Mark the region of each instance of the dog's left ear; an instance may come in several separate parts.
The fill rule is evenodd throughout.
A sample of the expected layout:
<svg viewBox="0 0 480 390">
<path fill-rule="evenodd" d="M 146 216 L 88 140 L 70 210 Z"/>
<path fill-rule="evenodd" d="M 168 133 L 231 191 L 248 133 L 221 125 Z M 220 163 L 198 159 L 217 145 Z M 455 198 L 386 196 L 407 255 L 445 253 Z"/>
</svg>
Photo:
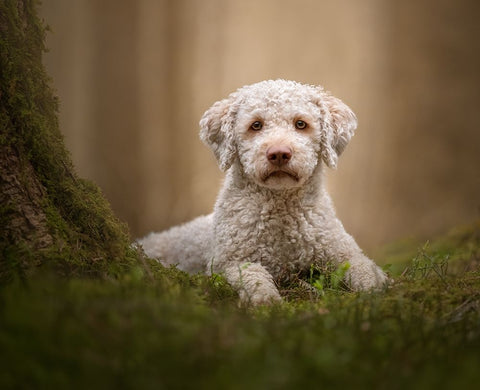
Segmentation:
<svg viewBox="0 0 480 390">
<path fill-rule="evenodd" d="M 225 172 L 231 167 L 236 155 L 236 149 L 233 130 L 236 118 L 236 113 L 237 109 L 235 101 L 235 95 L 233 93 L 227 98 L 217 102 L 205 112 L 200 121 L 200 137 L 203 142 L 212 149 L 221 170 Z"/>
<path fill-rule="evenodd" d="M 323 161 L 331 168 L 336 168 L 339 157 L 352 137 L 357 126 L 357 118 L 351 109 L 339 99 L 322 90 L 316 103 L 320 108 L 322 116 L 320 120 L 321 124 L 321 153 Z"/>
</svg>

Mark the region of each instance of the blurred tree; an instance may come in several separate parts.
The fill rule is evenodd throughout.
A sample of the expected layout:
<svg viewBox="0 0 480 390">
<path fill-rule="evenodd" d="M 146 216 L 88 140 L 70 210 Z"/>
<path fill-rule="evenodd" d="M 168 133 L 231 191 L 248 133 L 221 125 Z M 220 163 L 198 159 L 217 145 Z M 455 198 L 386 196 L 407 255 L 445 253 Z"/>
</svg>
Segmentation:
<svg viewBox="0 0 480 390">
<path fill-rule="evenodd" d="M 75 273 L 103 275 L 115 273 L 122 267 L 131 264 L 137 256 L 135 250 L 131 249 L 129 236 L 126 227 L 115 218 L 108 203 L 95 185 L 78 177 L 63 142 L 57 119 L 57 101 L 49 85 L 50 81 L 42 65 L 42 55 L 45 50 L 45 28 L 37 15 L 37 0 L 5 0 L 0 3 L 0 264 L 0 281 L 9 280 L 16 275 L 22 277 L 29 271 L 40 265 L 48 265 L 63 273 Z"/>
</svg>

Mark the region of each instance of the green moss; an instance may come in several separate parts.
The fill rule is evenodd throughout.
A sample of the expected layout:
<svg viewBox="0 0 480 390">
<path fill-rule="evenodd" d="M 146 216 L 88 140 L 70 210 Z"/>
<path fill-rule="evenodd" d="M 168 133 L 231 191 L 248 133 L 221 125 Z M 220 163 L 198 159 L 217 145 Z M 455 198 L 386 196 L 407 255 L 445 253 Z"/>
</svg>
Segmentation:
<svg viewBox="0 0 480 390">
<path fill-rule="evenodd" d="M 239 308 L 229 299 L 218 298 L 214 282 L 204 277 L 191 278 L 174 269 L 149 269 L 139 268 L 116 280 L 61 279 L 48 273 L 29 278 L 28 289 L 13 283 L 1 294 L 0 323 L 0 363 L 3 369 L 0 379 L 1 387 L 45 387 L 200 388 L 315 388 L 319 386 L 326 388 L 468 388 L 478 382 L 480 335 L 478 306 L 480 282 L 472 272 L 449 280 L 448 290 L 435 278 L 413 280 L 403 279 L 383 294 L 326 293 L 323 297 L 313 300 L 247 310 Z"/>
<path fill-rule="evenodd" d="M 383 293 L 359 294 L 331 288 L 299 299 L 294 290 L 284 290 L 286 302 L 272 307 L 242 308 L 237 305 L 237 297 L 222 277 L 190 276 L 174 268 L 166 268 L 147 259 L 112 279 L 60 278 L 57 272 L 45 271 L 4 287 L 0 293 L 0 387 L 139 388 L 318 388 L 471 388 L 478 383 L 480 358 L 480 274 L 476 255 L 466 258 L 471 251 L 477 228 L 472 226 L 461 234 L 451 234 L 431 242 L 428 248 L 420 247 L 417 255 L 427 255 L 414 261 L 405 259 L 405 267 L 411 271 L 395 275 L 395 283 Z M 444 260 L 446 243 L 463 257 L 448 257 L 451 267 L 432 270 L 437 264 L 430 259 Z M 454 267 L 457 262 L 463 263 L 463 267 Z"/>
<path fill-rule="evenodd" d="M 381 263 L 390 265 L 390 270 L 393 275 L 397 275 L 404 271 L 407 264 L 417 257 L 423 257 L 427 256 L 431 253 L 435 253 L 437 260 L 447 257 L 457 267 L 461 267 L 462 264 L 469 263 L 474 259 L 480 259 L 480 220 L 477 220 L 470 224 L 455 227 L 441 236 L 431 239 L 412 237 L 395 241 L 379 249 L 374 253 L 373 258 L 378 259 Z"/>
<path fill-rule="evenodd" d="M 58 103 L 50 86 L 51 82 L 42 65 L 42 55 L 45 50 L 44 42 L 46 28 L 37 15 L 37 1 L 6 0 L 0 3 L 0 70 L 0 118 L 1 130 L 0 145 L 3 150 L 14 150 L 24 168 L 18 178 L 22 186 L 28 190 L 31 180 L 31 168 L 44 190 L 41 206 L 47 218 L 47 224 L 54 241 L 53 245 L 45 250 L 32 253 L 21 249 L 30 243 L 3 239 L 0 248 L 2 253 L 10 253 L 10 258 L 19 257 L 25 271 L 34 266 L 47 263 L 54 268 L 56 263 L 65 273 L 80 272 L 91 274 L 115 274 L 118 270 L 138 262 L 138 255 L 130 246 L 127 227 L 114 216 L 109 205 L 97 187 L 91 183 L 78 177 L 75 171 L 69 154 L 65 148 L 57 118 Z M 2 278 L 9 278 L 10 272 L 18 267 L 7 267 L 2 272 Z M 8 217 L 8 210 L 2 207 L 0 219 Z"/>
</svg>

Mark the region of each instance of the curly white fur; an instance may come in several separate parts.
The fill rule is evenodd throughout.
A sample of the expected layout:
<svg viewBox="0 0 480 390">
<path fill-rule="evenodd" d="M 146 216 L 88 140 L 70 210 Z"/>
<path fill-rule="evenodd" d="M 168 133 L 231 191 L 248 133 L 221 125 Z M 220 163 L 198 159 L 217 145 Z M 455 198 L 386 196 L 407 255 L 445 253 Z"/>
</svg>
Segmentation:
<svg viewBox="0 0 480 390">
<path fill-rule="evenodd" d="M 215 205 L 214 212 L 162 233 L 152 233 L 139 241 L 147 255 L 158 258 L 163 264 L 176 264 L 179 268 L 189 272 L 221 272 L 239 292 L 242 301 L 258 305 L 282 299 L 275 284 L 309 269 L 311 264 L 320 262 L 351 263 L 346 278 L 353 290 L 378 289 L 386 283 L 387 277 L 375 263 L 364 255 L 352 237 L 346 233 L 341 223 L 336 217 L 333 205 L 323 186 L 323 163 L 332 168 L 336 167 L 338 158 L 353 135 L 357 124 L 355 115 L 345 104 L 321 88 L 284 80 L 270 80 L 243 87 L 215 104 L 205 113 L 200 122 L 200 137 L 213 151 L 226 178 Z"/>
</svg>

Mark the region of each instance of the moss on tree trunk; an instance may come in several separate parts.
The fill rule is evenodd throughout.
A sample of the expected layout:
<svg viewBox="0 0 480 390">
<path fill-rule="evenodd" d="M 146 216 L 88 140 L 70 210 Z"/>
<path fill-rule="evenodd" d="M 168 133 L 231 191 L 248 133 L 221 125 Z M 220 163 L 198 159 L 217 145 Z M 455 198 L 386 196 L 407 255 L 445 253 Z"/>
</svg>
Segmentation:
<svg viewBox="0 0 480 390">
<path fill-rule="evenodd" d="M 53 267 L 63 273 L 74 273 L 104 275 L 115 273 L 135 262 L 139 254 L 131 247 L 127 228 L 114 216 L 108 203 L 95 185 L 77 176 L 70 157 L 64 145 L 57 118 L 58 104 L 42 62 L 42 55 L 45 50 L 45 28 L 37 13 L 37 0 L 3 0 L 0 4 L 0 259 L 0 282 L 23 275 L 39 266 Z"/>
</svg>

